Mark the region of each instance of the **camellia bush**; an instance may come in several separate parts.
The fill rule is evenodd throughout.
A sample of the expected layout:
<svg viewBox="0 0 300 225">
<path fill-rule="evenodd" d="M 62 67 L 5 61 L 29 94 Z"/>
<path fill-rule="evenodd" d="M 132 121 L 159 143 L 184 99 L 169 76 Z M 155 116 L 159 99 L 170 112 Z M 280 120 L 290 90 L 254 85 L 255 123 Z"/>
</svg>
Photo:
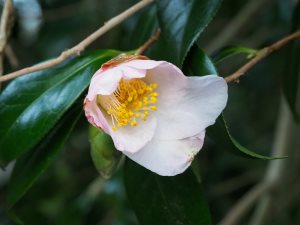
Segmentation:
<svg viewBox="0 0 300 225">
<path fill-rule="evenodd" d="M 299 124 L 300 28 L 300 1 L 276 1 L 192 0 L 88 1 L 35 1 L 18 1 L 3 0 L 0 29 L 0 163 L 3 170 L 0 174 L 0 224 L 75 224 L 123 225 L 128 224 L 153 225 L 233 225 L 296 224 L 300 223 L 299 169 Z"/>
</svg>

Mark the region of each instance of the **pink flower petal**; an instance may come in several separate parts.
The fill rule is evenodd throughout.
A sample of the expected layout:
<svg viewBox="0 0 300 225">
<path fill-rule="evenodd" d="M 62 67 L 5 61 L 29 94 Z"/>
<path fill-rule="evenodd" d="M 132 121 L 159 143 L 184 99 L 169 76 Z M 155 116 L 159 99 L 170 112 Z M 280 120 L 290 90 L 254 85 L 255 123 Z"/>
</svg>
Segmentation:
<svg viewBox="0 0 300 225">
<path fill-rule="evenodd" d="M 204 142 L 205 131 L 202 132 L 193 137 L 188 138 L 179 140 L 162 140 L 154 139 L 147 145 L 144 148 L 137 152 L 132 154 L 133 153 L 124 152 L 129 158 L 146 168 L 160 175 L 165 176 L 173 176 L 181 173 L 185 171 L 190 165 L 193 159 L 202 147 Z"/>
<path fill-rule="evenodd" d="M 132 127 L 128 125 L 119 129 L 116 131 L 112 131 L 113 125 L 111 119 L 104 110 L 97 105 L 96 98 L 97 95 L 109 95 L 113 93 L 116 89 L 121 79 L 143 78 L 146 74 L 146 70 L 142 68 L 140 69 L 135 68 L 121 64 L 118 66 L 114 67 L 103 70 L 101 69 L 96 72 L 92 78 L 88 93 L 88 94 L 85 100 L 85 104 L 84 108 L 86 116 L 89 122 L 93 125 L 102 129 L 112 137 L 114 141 L 116 148 L 121 151 L 135 152 L 143 147 L 153 138 L 156 127 L 156 117 L 149 117 L 146 122 L 142 121 L 140 123 L 137 127 Z M 145 60 L 139 60 L 138 59 L 139 63 L 144 63 Z"/>
<path fill-rule="evenodd" d="M 204 139 L 206 127 L 213 124 L 226 105 L 227 99 L 227 85 L 223 78 L 213 75 L 202 77 L 186 77 L 180 69 L 170 63 L 162 61 L 144 60 L 132 60 L 104 70 L 100 69 L 94 75 L 91 81 L 88 94 L 85 100 L 84 107 L 85 113 L 88 120 L 93 125 L 102 129 L 111 136 L 117 149 L 124 152 L 128 157 L 145 167 L 156 173 L 166 176 L 172 176 L 183 172 L 191 163 L 193 158 L 202 147 Z M 125 79 L 142 78 L 145 83 L 155 83 L 159 86 L 154 90 L 159 94 L 157 98 L 157 111 L 151 111 L 146 122 L 140 121 L 138 125 L 133 127 L 128 124 L 113 131 L 113 123 L 111 117 L 102 107 L 108 107 L 106 102 L 104 106 L 97 105 L 97 95 L 111 95 L 117 88 L 122 78 Z M 103 98 L 104 101 L 109 98 Z"/>
<path fill-rule="evenodd" d="M 110 126 L 103 114 L 99 108 L 96 102 L 96 98 L 95 98 L 91 101 L 90 101 L 86 98 L 84 102 L 84 107 L 85 115 L 90 123 L 94 126 L 102 129 L 104 132 L 109 133 L 110 131 Z"/>
<path fill-rule="evenodd" d="M 121 78 L 122 78 L 122 71 L 121 71 L 117 68 L 112 68 L 114 69 L 110 69 L 103 71 L 97 71 L 92 78 L 91 81 L 88 92 L 87 98 L 91 101 L 99 94 L 104 95 L 109 95 L 113 93 L 117 87 Z"/>
<path fill-rule="evenodd" d="M 173 65 L 168 63 L 164 63 L 148 72 L 146 78 L 150 82 L 154 82 L 158 83 L 157 91 L 159 94 L 156 115 L 158 122 L 158 126 L 156 131 L 155 138 L 160 139 L 165 139 L 169 140 L 174 139 L 181 139 L 193 136 L 213 124 L 225 107 L 227 102 L 227 85 L 224 79 L 215 75 L 211 75 L 200 77 L 185 77 L 179 69 Z"/>
<path fill-rule="evenodd" d="M 152 69 L 164 63 L 165 63 L 165 61 L 161 61 L 147 60 L 131 60 L 133 61 L 126 62 L 122 64 L 121 65 L 125 67 L 130 67 L 136 69 L 140 69 L 147 70 Z"/>
<path fill-rule="evenodd" d="M 140 150 L 141 149 L 152 140 L 156 129 L 157 123 L 156 118 L 151 116 L 146 120 L 148 121 L 141 121 L 139 125 L 135 127 L 131 127 L 130 125 L 121 128 L 116 131 L 110 131 L 110 134 L 114 142 L 116 149 L 127 152 L 134 153 Z"/>
</svg>

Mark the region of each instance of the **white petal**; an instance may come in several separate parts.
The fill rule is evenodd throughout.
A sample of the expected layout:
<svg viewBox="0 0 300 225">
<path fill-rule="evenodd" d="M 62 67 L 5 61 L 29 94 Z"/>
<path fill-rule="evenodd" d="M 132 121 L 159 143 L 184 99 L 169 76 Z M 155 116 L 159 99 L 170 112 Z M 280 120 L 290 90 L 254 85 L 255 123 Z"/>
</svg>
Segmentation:
<svg viewBox="0 0 300 225">
<path fill-rule="evenodd" d="M 95 96 L 99 94 L 100 95 L 109 95 L 113 93 L 116 89 L 118 85 L 121 78 L 128 79 L 137 78 L 141 78 L 145 77 L 146 73 L 146 69 L 134 69 L 130 67 L 127 67 L 122 64 L 120 65 L 115 67 L 109 68 L 103 71 L 102 69 L 98 70 L 94 75 L 91 80 L 89 89 L 87 97 L 91 102 Z"/>
<path fill-rule="evenodd" d="M 211 75 L 200 77 L 186 77 L 179 71 L 172 69 L 174 72 L 166 72 L 159 70 L 160 66 L 150 71 L 146 78 L 159 84 L 157 90 L 159 94 L 157 108 L 157 112 L 154 114 L 157 118 L 158 127 L 154 138 L 163 139 L 181 139 L 193 136 L 215 123 L 216 118 L 217 118 L 226 106 L 228 94 L 227 91 L 227 84 L 224 79 L 215 75 Z"/>
<path fill-rule="evenodd" d="M 87 97 L 91 102 L 97 94 L 103 95 L 109 95 L 113 93 L 116 89 L 118 85 L 121 78 L 127 79 L 138 78 L 142 78 L 146 76 L 147 70 L 152 69 L 166 62 L 163 61 L 142 60 L 133 60 L 128 62 L 118 65 L 118 66 L 106 69 L 107 70 L 100 69 L 95 73 L 91 80 Z"/>
<path fill-rule="evenodd" d="M 100 70 L 95 73 L 91 80 L 90 85 L 88 92 L 87 98 L 91 101 L 99 94 L 104 95 L 109 95 L 113 93 L 116 89 L 122 76 L 122 71 L 115 67 L 115 68 L 105 70 L 105 71 Z"/>
<path fill-rule="evenodd" d="M 104 132 L 109 133 L 110 127 L 108 126 L 110 126 L 107 121 L 103 114 L 99 108 L 96 102 L 96 98 L 95 98 L 91 101 L 90 101 L 86 98 L 84 101 L 84 107 L 85 115 L 90 123 L 94 126 L 102 129 Z"/>
<path fill-rule="evenodd" d="M 136 69 L 142 69 L 147 70 L 152 69 L 164 63 L 165 63 L 165 61 L 161 61 L 147 60 L 133 60 L 126 62 L 121 65 L 123 66 L 130 67 Z"/>
<path fill-rule="evenodd" d="M 146 73 L 146 70 L 142 69 L 138 69 L 129 67 L 121 64 L 119 67 L 119 68 L 122 72 L 122 76 L 124 79 L 141 78 L 145 77 Z"/>
<path fill-rule="evenodd" d="M 103 131 L 111 136 L 114 142 L 116 149 L 133 153 L 140 150 L 142 148 L 152 140 L 157 125 L 156 118 L 152 116 L 148 117 L 147 121 L 141 121 L 138 126 L 134 127 L 129 126 L 119 128 L 116 132 L 112 130 L 113 125 L 110 116 L 105 112 L 104 112 L 103 108 L 99 107 L 96 102 L 96 97 L 93 101 L 85 100 L 84 105 L 85 114 L 90 123 L 96 127 L 101 128 Z"/>
<path fill-rule="evenodd" d="M 126 155 L 131 159 L 146 168 L 160 175 L 165 176 L 173 176 L 181 173 L 185 171 L 190 165 L 194 157 L 202 147 L 204 141 L 205 131 L 203 131 L 197 135 L 193 137 L 179 140 L 160 140 L 154 139 L 146 146 L 138 152 L 134 153 L 122 152 Z"/>
<path fill-rule="evenodd" d="M 145 79 L 148 83 L 152 83 L 154 82 L 158 84 L 158 86 L 156 90 L 159 94 L 158 101 L 159 99 L 158 103 L 162 103 L 166 104 L 173 105 L 174 99 L 176 102 L 177 98 L 177 94 L 188 86 L 188 78 L 183 74 L 181 70 L 174 65 L 165 61 L 158 66 L 153 69 L 147 71 L 147 74 Z"/>
<path fill-rule="evenodd" d="M 122 127 L 116 131 L 114 131 L 110 130 L 109 134 L 110 134 L 114 142 L 116 149 L 132 153 L 139 151 L 141 149 L 153 139 L 154 134 L 157 125 L 156 118 L 152 116 L 150 116 L 145 122 L 143 121 L 139 122 L 139 125 L 135 127 L 132 127 L 129 125 Z"/>
</svg>

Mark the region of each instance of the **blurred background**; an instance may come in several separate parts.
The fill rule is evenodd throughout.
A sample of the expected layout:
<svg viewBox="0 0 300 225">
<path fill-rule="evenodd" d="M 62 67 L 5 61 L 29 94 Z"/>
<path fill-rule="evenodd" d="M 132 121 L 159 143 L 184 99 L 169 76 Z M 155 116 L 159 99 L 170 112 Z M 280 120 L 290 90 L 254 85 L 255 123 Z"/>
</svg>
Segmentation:
<svg viewBox="0 0 300 225">
<path fill-rule="evenodd" d="M 258 224 L 289 225 L 300 224 L 300 183 L 298 173 L 300 169 L 299 137 L 300 129 L 295 126 L 282 98 L 282 80 L 287 70 L 287 47 L 257 65 L 237 84 L 229 84 L 229 100 L 225 114 L 231 133 L 240 143 L 261 154 L 272 155 L 279 146 L 286 149 L 286 154 L 290 156 L 281 163 L 280 186 L 272 195 L 272 204 L 268 203 L 268 209 L 264 216 L 258 214 L 269 199 L 265 195 L 240 224 L 260 225 Z M 132 225 L 138 223 L 127 199 L 123 184 L 121 168 L 110 180 L 105 180 L 99 176 L 91 160 L 87 132 L 87 121 L 82 118 L 62 153 L 55 162 L 14 208 L 14 213 L 7 214 L 5 204 L 5 194 L 12 165 L 4 172 L 0 172 L 0 225 L 15 224 L 18 219 L 29 225 L 58 225 L 62 224 L 75 225 L 87 224 L 102 225 Z M 133 0 L 14 0 L 16 11 L 15 23 L 9 44 L 11 51 L 9 59 L 5 61 L 5 73 L 60 55 L 62 51 L 75 45 L 99 27 L 106 21 L 137 2 Z M 222 47 L 235 44 L 258 49 L 268 45 L 284 36 L 290 31 L 293 8 L 297 1 L 289 0 L 224 0 L 219 12 L 198 41 L 198 45 L 212 57 Z M 206 137 L 205 146 L 198 155 L 196 160 L 212 215 L 213 224 L 217 224 L 243 195 L 255 185 L 270 176 L 268 171 L 278 167 L 271 161 L 246 159 L 233 155 Z M 149 8 L 140 12 L 103 36 L 90 46 L 90 50 L 103 48 L 129 50 L 139 47 L 146 39 L 141 38 L 143 31 L 135 28 L 151 10 Z M 220 75 L 225 76 L 231 74 L 247 61 L 246 55 L 238 55 L 217 64 Z"/>
</svg>

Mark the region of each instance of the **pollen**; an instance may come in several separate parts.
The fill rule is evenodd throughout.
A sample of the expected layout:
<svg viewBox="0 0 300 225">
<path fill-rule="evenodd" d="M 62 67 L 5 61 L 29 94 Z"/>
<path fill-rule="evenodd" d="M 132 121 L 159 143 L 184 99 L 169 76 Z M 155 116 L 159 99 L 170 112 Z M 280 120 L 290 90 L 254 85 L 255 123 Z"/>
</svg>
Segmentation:
<svg viewBox="0 0 300 225">
<path fill-rule="evenodd" d="M 140 121 L 146 121 L 149 115 L 149 112 L 158 110 L 156 104 L 158 100 L 158 92 L 154 91 L 158 87 L 158 83 L 153 83 L 147 84 L 144 80 L 136 78 L 128 80 L 122 78 L 120 81 L 118 86 L 114 93 L 110 95 L 97 95 L 97 101 L 98 105 L 104 109 L 110 117 L 112 122 L 112 130 L 116 131 L 120 128 L 128 125 L 134 127 L 138 126 Z"/>
</svg>

